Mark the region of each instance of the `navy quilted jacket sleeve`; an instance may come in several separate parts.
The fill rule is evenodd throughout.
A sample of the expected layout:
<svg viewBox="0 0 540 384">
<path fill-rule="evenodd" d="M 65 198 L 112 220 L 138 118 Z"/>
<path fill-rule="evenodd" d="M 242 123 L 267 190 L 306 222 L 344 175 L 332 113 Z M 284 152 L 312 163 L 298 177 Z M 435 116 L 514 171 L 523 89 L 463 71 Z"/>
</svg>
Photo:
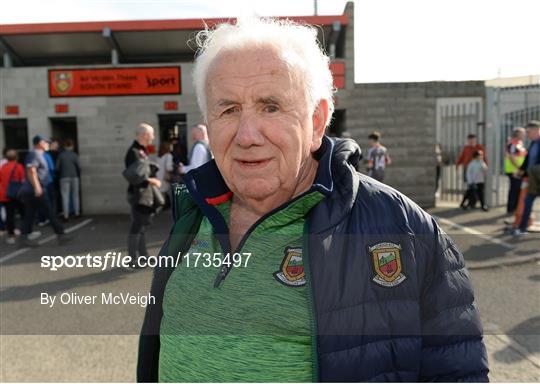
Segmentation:
<svg viewBox="0 0 540 384">
<path fill-rule="evenodd" d="M 426 279 L 421 294 L 422 340 L 422 353 L 420 373 L 420 380 L 425 381 L 452 382 L 456 381 L 475 382 L 487 382 L 488 365 L 486 352 L 482 337 L 482 328 L 478 312 L 474 302 L 474 296 L 468 273 L 465 267 L 464 258 L 452 240 L 439 227 L 435 221 L 431 218 L 435 236 L 433 246 L 432 255 L 427 264 Z"/>
</svg>

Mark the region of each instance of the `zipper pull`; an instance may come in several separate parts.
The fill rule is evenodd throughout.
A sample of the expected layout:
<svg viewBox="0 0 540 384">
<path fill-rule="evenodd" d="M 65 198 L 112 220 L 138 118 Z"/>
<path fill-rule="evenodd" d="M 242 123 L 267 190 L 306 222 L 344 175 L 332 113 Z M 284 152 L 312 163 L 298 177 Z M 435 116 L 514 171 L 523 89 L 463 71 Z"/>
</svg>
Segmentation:
<svg viewBox="0 0 540 384">
<path fill-rule="evenodd" d="M 222 265 L 221 269 L 216 278 L 214 282 L 214 288 L 218 288 L 220 285 L 224 280 L 230 271 L 231 268 L 227 266 L 223 265 Z"/>
</svg>

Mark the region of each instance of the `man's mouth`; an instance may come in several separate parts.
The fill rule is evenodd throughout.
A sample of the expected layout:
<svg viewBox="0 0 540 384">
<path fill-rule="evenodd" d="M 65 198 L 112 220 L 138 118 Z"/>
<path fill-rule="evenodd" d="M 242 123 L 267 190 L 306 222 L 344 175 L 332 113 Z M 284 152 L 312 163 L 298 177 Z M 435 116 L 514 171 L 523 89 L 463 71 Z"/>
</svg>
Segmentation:
<svg viewBox="0 0 540 384">
<path fill-rule="evenodd" d="M 238 159 L 236 160 L 239 165 L 244 168 L 257 168 L 262 167 L 269 163 L 271 159 L 248 159 L 250 160 L 244 159 Z"/>
</svg>

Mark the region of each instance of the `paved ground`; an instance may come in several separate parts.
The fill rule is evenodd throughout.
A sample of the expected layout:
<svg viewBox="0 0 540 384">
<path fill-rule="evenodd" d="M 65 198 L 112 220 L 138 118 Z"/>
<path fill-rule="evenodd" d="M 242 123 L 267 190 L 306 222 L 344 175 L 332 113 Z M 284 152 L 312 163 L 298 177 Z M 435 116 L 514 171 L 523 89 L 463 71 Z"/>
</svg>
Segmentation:
<svg viewBox="0 0 540 384">
<path fill-rule="evenodd" d="M 467 263 L 475 291 L 475 295 L 485 330 L 485 340 L 489 355 L 491 381 L 500 382 L 540 382 L 540 233 L 532 233 L 517 239 L 506 233 L 504 219 L 507 217 L 503 209 L 492 209 L 488 213 L 480 210 L 466 211 L 454 208 L 458 204 L 444 203 L 429 212 L 436 217 L 444 230 L 451 235 L 463 253 Z"/>
<path fill-rule="evenodd" d="M 40 294 L 46 292 L 52 295 L 68 292 L 80 295 L 93 295 L 102 292 L 147 292 L 151 274 L 151 269 L 128 272 L 119 268 L 103 271 L 87 269 L 67 269 L 51 272 L 39 267 L 41 255 L 67 255 L 104 254 L 108 251 L 124 252 L 125 234 L 129 225 L 127 216 L 99 216 L 76 231 L 77 240 L 61 248 L 52 241 L 47 242 L 38 249 L 19 251 L 14 247 L 1 245 L 0 250 L 0 318 L 2 326 L 0 345 L 0 381 L 94 381 L 134 381 L 137 340 L 144 309 L 136 305 L 55 306 L 49 309 L 39 304 Z M 463 212 L 452 207 L 441 207 L 431 211 L 464 252 L 476 292 L 477 303 L 486 329 L 486 343 L 489 353 L 492 381 L 540 381 L 540 265 L 538 261 L 540 249 L 540 234 L 532 234 L 516 241 L 502 232 L 504 216 L 500 210 Z M 156 222 L 148 234 L 150 253 L 154 255 L 169 229 L 170 219 L 165 213 Z M 83 222 L 79 220 L 68 225 L 72 227 Z M 85 335 L 80 335 L 82 329 L 86 329 Z"/>
</svg>

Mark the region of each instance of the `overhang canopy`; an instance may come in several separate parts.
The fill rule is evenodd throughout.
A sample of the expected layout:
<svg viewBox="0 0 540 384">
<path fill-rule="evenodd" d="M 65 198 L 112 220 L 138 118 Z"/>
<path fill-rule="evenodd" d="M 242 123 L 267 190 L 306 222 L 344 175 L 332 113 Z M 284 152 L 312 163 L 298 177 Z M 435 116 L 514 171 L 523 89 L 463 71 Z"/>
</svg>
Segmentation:
<svg viewBox="0 0 540 384">
<path fill-rule="evenodd" d="M 117 21 L 62 23 L 0 25 L 0 55 L 8 54 L 14 66 L 45 66 L 95 64 L 111 64 L 111 51 L 116 50 L 120 63 L 141 63 L 191 61 L 194 55 L 192 40 L 197 32 L 209 26 L 235 19 L 181 19 L 173 20 Z M 338 40 L 338 44 L 344 40 L 344 31 L 349 19 L 345 15 L 324 16 L 282 17 L 302 23 L 311 24 L 319 27 L 318 37 L 328 52 L 330 42 Z M 342 28 L 336 28 L 337 24 Z"/>
</svg>

